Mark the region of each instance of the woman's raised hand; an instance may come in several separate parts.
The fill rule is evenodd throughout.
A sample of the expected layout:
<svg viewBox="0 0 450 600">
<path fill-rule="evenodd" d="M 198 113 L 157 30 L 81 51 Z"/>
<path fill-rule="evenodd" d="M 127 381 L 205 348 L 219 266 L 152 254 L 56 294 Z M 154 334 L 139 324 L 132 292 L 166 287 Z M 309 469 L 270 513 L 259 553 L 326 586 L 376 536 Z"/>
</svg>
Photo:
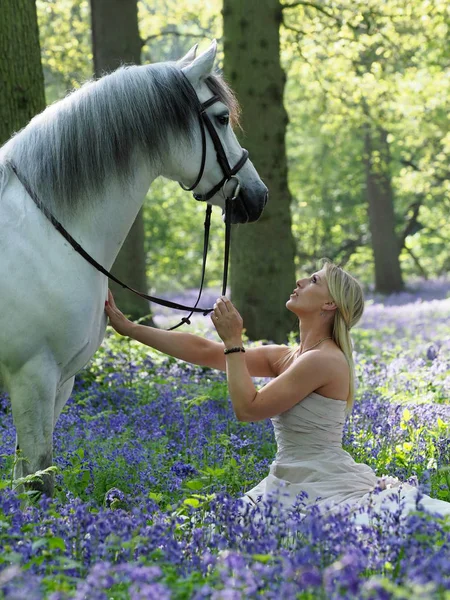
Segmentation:
<svg viewBox="0 0 450 600">
<path fill-rule="evenodd" d="M 211 315 L 211 319 L 215 327 L 217 332 L 222 340 L 227 345 L 235 345 L 240 346 L 242 343 L 243 319 L 237 310 L 228 298 L 222 296 L 219 297 L 214 305 L 214 310 Z"/>
<path fill-rule="evenodd" d="M 127 336 L 129 335 L 134 323 L 125 317 L 125 316 L 116 306 L 112 293 L 108 288 L 108 300 L 105 304 L 105 311 L 109 318 L 109 323 L 119 334 Z"/>
</svg>

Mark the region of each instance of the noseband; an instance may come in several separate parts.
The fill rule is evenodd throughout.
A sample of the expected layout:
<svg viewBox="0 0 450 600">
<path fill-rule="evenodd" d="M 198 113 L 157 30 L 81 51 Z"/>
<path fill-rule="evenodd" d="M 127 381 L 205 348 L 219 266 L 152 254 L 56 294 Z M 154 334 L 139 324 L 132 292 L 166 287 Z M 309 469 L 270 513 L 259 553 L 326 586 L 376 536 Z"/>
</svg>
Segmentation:
<svg viewBox="0 0 450 600">
<path fill-rule="evenodd" d="M 198 112 L 202 143 L 202 154 L 200 170 L 195 182 L 191 187 L 180 186 L 187 191 L 193 191 L 198 185 L 203 176 L 206 160 L 206 136 L 205 127 L 207 128 L 215 148 L 218 162 L 224 174 L 223 178 L 210 190 L 204 194 L 193 193 L 194 198 L 199 201 L 209 201 L 221 188 L 225 201 L 225 222 L 226 226 L 225 239 L 224 265 L 222 289 L 222 296 L 226 293 L 231 232 L 231 204 L 239 195 L 240 185 L 236 173 L 242 168 L 248 158 L 248 151 L 243 149 L 242 156 L 234 167 L 230 166 L 225 152 L 219 137 L 211 121 L 205 111 L 210 106 L 221 99 L 215 95 L 203 103 L 198 102 L 199 106 Z M 148 295 L 132 288 L 118 279 L 87 253 L 54 216 L 43 203 L 17 168 L 13 161 L 9 159 L 8 164 L 29 195 L 36 205 L 57 230 L 83 258 L 104 275 L 124 288 L 147 300 L 176 310 L 189 311 L 189 315 L 181 319 L 180 323 L 169 329 L 175 329 L 184 323 L 189 324 L 193 312 L 205 315 L 213 311 L 213 307 L 207 309 L 198 307 L 204 282 L 209 239 L 210 223 L 212 206 L 207 204 L 204 228 L 203 262 L 201 280 L 198 297 L 194 306 L 190 307 L 180 304 Z M 236 180 L 236 185 L 231 196 L 226 193 L 226 184 L 232 180 Z"/>
</svg>

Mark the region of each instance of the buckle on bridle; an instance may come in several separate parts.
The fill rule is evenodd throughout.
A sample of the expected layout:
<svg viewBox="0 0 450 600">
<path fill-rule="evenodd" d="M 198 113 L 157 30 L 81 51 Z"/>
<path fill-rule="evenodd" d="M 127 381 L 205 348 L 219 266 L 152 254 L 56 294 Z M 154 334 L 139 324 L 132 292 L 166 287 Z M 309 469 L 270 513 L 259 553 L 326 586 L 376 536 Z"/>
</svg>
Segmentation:
<svg viewBox="0 0 450 600">
<path fill-rule="evenodd" d="M 222 194 L 225 200 L 228 199 L 233 201 L 236 200 L 240 192 L 241 185 L 239 180 L 237 176 L 233 175 L 227 179 L 224 183 L 221 189 Z M 228 183 L 232 181 L 232 180 L 236 180 L 236 185 L 233 191 L 233 195 L 232 196 L 228 196 L 225 189 Z"/>
</svg>

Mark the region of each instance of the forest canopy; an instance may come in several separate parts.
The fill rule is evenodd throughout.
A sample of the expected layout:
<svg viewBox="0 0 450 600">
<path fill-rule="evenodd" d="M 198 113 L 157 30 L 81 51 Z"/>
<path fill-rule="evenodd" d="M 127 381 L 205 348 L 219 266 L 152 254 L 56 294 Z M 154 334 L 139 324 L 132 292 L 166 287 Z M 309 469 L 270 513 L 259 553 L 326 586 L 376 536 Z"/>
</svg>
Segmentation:
<svg viewBox="0 0 450 600">
<path fill-rule="evenodd" d="M 281 59 L 287 78 L 284 101 L 288 113 L 287 150 L 297 271 L 302 272 L 314 268 L 319 257 L 327 256 L 348 267 L 368 284 L 373 281 L 373 259 L 365 196 L 364 129 L 368 121 L 384 138 L 386 147 L 379 150 L 379 166 L 390 178 L 394 200 L 395 228 L 401 249 L 400 262 L 404 278 L 440 276 L 448 271 L 450 265 L 448 212 L 450 207 L 448 156 L 450 148 L 449 115 L 449 7 L 445 1 L 413 0 L 363 1 L 346 0 L 338 2 L 293 2 L 282 6 Z M 172 183 L 159 180 L 153 185 L 145 206 L 146 251 L 149 282 L 154 290 L 194 285 L 201 258 L 202 209 Z M 92 76 L 92 57 L 89 2 L 85 0 L 37 1 L 47 103 L 56 100 Z M 142 40 L 142 63 L 178 59 L 196 42 L 203 49 L 213 37 L 219 40 L 219 68 L 223 60 L 221 1 L 139 1 L 139 27 Z M 221 275 L 222 221 L 218 210 L 214 217 L 214 229 L 209 266 L 210 284 L 217 283 Z"/>
</svg>

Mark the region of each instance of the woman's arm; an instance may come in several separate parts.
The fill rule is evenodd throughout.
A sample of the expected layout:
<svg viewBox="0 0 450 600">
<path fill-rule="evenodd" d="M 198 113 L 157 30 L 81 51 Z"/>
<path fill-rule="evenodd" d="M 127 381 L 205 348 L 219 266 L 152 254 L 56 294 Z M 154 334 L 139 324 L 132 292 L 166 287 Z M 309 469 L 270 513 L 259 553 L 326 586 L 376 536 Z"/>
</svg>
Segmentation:
<svg viewBox="0 0 450 600">
<path fill-rule="evenodd" d="M 299 358 L 277 377 L 258 391 L 253 384 L 243 353 L 238 352 L 226 355 L 227 366 L 226 370 L 230 396 L 236 417 L 242 421 L 257 421 L 272 417 L 286 411 L 303 399 L 312 392 L 340 376 L 342 369 L 342 362 L 318 350 L 314 350 L 307 353 Z M 230 301 L 225 298 L 221 298 L 216 303 L 212 320 L 218 333 L 226 347 L 241 346 L 242 319 Z"/>
<path fill-rule="evenodd" d="M 105 305 L 105 311 L 108 315 L 111 326 L 120 334 L 136 340 L 161 352 L 190 363 L 225 370 L 225 358 L 223 352 L 223 344 L 205 339 L 199 336 L 183 332 L 169 331 L 134 323 L 125 317 L 116 305 L 112 293 L 108 290 L 108 301 Z"/>
<path fill-rule="evenodd" d="M 109 290 L 108 297 L 108 302 L 105 306 L 105 311 L 109 318 L 111 326 L 120 334 L 136 340 L 161 352 L 190 363 L 226 371 L 226 358 L 224 354 L 225 344 L 218 342 L 212 341 L 190 333 L 171 331 L 136 324 L 126 318 L 116 305 L 112 294 Z M 271 377 L 275 376 L 275 364 L 282 353 L 286 351 L 283 346 L 270 345 L 247 350 L 244 356 L 248 369 L 252 376 Z M 240 335 L 238 343 L 242 344 Z"/>
<path fill-rule="evenodd" d="M 302 356 L 277 378 L 271 381 L 259 390 L 256 389 L 242 361 L 233 355 L 227 356 L 227 374 L 229 391 L 236 417 L 242 421 L 258 421 L 275 416 L 288 410 L 311 393 L 341 376 L 342 372 L 342 363 L 318 350 L 314 350 Z"/>
</svg>

